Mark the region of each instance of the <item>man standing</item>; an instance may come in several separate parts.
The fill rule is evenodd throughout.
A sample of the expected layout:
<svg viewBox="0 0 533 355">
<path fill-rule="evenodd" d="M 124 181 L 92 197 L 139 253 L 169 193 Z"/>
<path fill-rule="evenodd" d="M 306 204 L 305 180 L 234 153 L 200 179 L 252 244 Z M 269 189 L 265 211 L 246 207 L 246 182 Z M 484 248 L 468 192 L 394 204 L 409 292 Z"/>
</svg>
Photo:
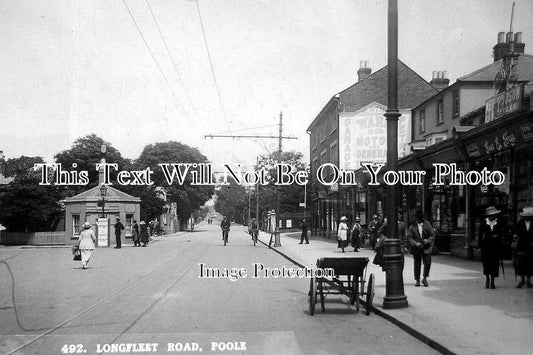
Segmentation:
<svg viewBox="0 0 533 355">
<path fill-rule="evenodd" d="M 116 222 L 114 226 L 115 229 L 116 243 L 115 249 L 120 249 L 121 247 L 121 231 L 125 229 L 124 225 L 120 222 L 120 218 L 118 216 L 116 219 Z"/>
<path fill-rule="evenodd" d="M 226 243 L 227 242 L 229 234 L 230 227 L 231 223 L 230 222 L 225 215 L 224 217 L 223 215 L 223 219 L 220 226 L 222 230 L 222 241 L 223 239 Z"/>
<path fill-rule="evenodd" d="M 378 215 L 374 214 L 372 218 L 372 219 L 368 225 L 368 229 L 370 234 L 370 245 L 372 250 L 376 249 L 375 248 L 375 245 L 377 241 L 378 237 L 378 231 L 380 227 Z"/>
<path fill-rule="evenodd" d="M 416 222 L 410 226 L 407 232 L 407 240 L 410 246 L 410 251 L 414 259 L 414 277 L 416 282 L 415 285 L 416 287 L 420 286 L 420 280 L 421 266 L 423 261 L 424 269 L 422 283 L 425 287 L 428 287 L 427 277 L 428 279 L 431 263 L 431 254 L 435 238 L 435 232 L 430 222 L 425 219 L 424 214 L 421 210 L 416 210 Z"/>
<path fill-rule="evenodd" d="M 305 217 L 302 221 L 300 226 L 301 230 L 301 240 L 298 244 L 302 244 L 305 237 L 306 244 L 309 244 L 307 233 L 307 229 L 308 227 Z"/>
<path fill-rule="evenodd" d="M 531 277 L 533 273 L 533 206 L 526 206 L 520 214 L 523 218 L 517 224 L 515 232 L 516 244 L 515 251 L 515 266 L 516 274 L 520 276 L 520 280 L 516 287 L 521 289 L 525 284 L 528 288 L 532 288 Z"/>
</svg>

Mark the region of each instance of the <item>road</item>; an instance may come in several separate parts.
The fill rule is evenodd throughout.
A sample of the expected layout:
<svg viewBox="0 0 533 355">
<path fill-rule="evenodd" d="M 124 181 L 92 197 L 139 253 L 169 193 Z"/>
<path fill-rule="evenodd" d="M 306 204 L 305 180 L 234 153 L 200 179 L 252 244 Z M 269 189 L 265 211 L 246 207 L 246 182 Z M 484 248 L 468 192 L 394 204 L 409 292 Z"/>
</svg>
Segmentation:
<svg viewBox="0 0 533 355">
<path fill-rule="evenodd" d="M 436 352 L 375 314 L 357 313 L 346 296 L 331 295 L 326 298 L 326 312 L 322 313 L 318 306 L 316 315 L 310 316 L 308 309 L 309 280 L 304 278 L 253 278 L 253 263 L 261 263 L 268 268 L 295 267 L 291 263 L 262 244 L 254 245 L 242 226 L 232 227 L 227 247 L 223 245 L 219 226 L 202 224 L 194 232 L 164 237 L 145 248 L 124 247 L 120 249 L 102 248 L 96 250 L 87 270 L 83 270 L 80 263 L 71 261 L 70 249 L 64 248 L 25 248 L 5 247 L 0 249 L 0 279 L 3 286 L 0 291 L 0 354 L 110 353 L 115 350 L 140 353 L 204 352 L 211 353 L 272 354 L 430 354 Z M 234 268 L 247 271 L 246 276 L 233 281 L 226 277 L 214 278 L 201 277 L 200 264 L 213 269 Z"/>
</svg>

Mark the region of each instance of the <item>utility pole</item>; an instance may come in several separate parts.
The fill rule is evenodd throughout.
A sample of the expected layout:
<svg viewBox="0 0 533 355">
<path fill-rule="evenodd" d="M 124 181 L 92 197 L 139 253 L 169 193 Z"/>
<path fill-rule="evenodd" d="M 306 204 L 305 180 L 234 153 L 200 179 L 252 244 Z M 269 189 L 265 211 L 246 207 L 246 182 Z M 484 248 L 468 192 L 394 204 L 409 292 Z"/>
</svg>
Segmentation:
<svg viewBox="0 0 533 355">
<path fill-rule="evenodd" d="M 283 136 L 283 115 L 280 111 L 279 120 L 279 132 L 278 136 L 268 135 L 242 135 L 220 134 L 212 134 L 204 135 L 204 139 L 211 138 L 230 138 L 234 139 L 239 138 L 248 138 L 271 139 L 278 139 L 277 163 L 281 162 L 282 152 L 282 143 L 283 139 L 298 139 L 297 137 L 289 136 Z M 279 225 L 280 195 L 279 189 L 276 188 L 276 223 L 275 230 L 274 234 L 275 238 L 274 246 L 276 247 L 281 246 L 280 241 L 279 229 Z M 256 190 L 256 218 L 259 218 L 259 183 Z M 260 162 L 257 158 L 257 164 Z"/>
</svg>

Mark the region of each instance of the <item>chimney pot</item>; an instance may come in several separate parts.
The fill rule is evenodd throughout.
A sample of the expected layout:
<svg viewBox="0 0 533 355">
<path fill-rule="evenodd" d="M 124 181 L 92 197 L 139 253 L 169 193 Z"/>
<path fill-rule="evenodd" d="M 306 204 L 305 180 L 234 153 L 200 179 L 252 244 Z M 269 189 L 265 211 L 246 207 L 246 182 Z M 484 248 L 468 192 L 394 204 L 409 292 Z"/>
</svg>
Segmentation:
<svg viewBox="0 0 533 355">
<path fill-rule="evenodd" d="M 522 32 L 517 32 L 514 39 L 515 43 L 522 43 Z"/>
<path fill-rule="evenodd" d="M 357 70 L 358 77 L 358 81 L 360 81 L 364 79 L 370 75 L 372 71 L 371 72 L 371 68 L 368 67 L 368 61 L 360 61 L 360 67 L 358 71 Z"/>
<path fill-rule="evenodd" d="M 497 43 L 504 43 L 505 41 L 505 33 L 503 32 L 499 32 L 497 36 Z"/>
<path fill-rule="evenodd" d="M 434 88 L 440 91 L 446 88 L 449 84 L 449 79 L 445 78 L 446 71 L 433 71 L 433 77 L 430 83 Z"/>
</svg>

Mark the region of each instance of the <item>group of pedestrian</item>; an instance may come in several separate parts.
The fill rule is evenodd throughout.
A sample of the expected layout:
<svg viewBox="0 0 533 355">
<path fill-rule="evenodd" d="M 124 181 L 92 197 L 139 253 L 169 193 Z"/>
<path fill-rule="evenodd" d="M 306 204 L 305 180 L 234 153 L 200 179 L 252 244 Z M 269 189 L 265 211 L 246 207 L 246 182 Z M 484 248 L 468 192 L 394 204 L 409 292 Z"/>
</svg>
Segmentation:
<svg viewBox="0 0 533 355">
<path fill-rule="evenodd" d="M 132 234 L 134 245 L 134 247 L 146 247 L 149 241 L 150 234 L 148 229 L 148 225 L 143 221 L 142 220 L 139 224 L 135 219 L 133 222 L 132 230 Z"/>
<path fill-rule="evenodd" d="M 485 209 L 485 219 L 480 226 L 478 238 L 478 244 L 480 251 L 483 270 L 485 277 L 485 288 L 495 289 L 495 278 L 499 277 L 500 264 L 503 266 L 503 247 L 506 230 L 498 218 L 502 212 L 492 205 Z M 521 218 L 513 230 L 513 256 L 515 272 L 520 278 L 516 287 L 521 288 L 525 286 L 532 289 L 531 277 L 533 273 L 533 228 L 532 224 L 533 214 L 533 206 L 525 206 L 520 214 Z"/>
<path fill-rule="evenodd" d="M 354 225 L 350 228 L 347 223 L 348 220 L 346 216 L 342 216 L 338 227 L 337 234 L 338 247 L 342 250 L 343 254 L 350 243 L 353 248 L 354 248 L 353 252 L 358 252 L 360 247 L 360 241 L 363 234 L 363 229 L 360 223 L 360 218 L 358 217 L 355 218 Z"/>
</svg>

